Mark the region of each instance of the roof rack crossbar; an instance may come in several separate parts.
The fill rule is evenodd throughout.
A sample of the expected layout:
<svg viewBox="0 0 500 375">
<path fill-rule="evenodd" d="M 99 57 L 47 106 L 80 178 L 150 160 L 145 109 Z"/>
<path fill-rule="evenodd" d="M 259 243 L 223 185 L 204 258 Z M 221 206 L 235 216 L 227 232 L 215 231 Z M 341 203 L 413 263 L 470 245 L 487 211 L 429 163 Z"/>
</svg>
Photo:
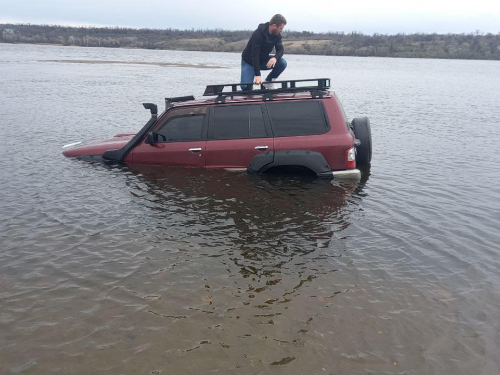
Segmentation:
<svg viewBox="0 0 500 375">
<path fill-rule="evenodd" d="M 280 88 L 267 89 L 264 84 L 257 90 L 253 90 L 253 83 L 236 83 L 213 85 L 208 85 L 205 90 L 203 96 L 219 96 L 217 97 L 226 96 L 239 96 L 260 95 L 270 93 L 283 93 L 302 92 L 323 91 L 330 88 L 330 78 L 316 78 L 314 79 L 291 80 L 277 81 L 272 82 L 275 84 L 281 84 Z M 238 90 L 238 86 L 245 86 L 251 88 L 246 90 Z M 312 84 L 304 86 L 299 85 L 305 83 L 310 83 Z"/>
</svg>

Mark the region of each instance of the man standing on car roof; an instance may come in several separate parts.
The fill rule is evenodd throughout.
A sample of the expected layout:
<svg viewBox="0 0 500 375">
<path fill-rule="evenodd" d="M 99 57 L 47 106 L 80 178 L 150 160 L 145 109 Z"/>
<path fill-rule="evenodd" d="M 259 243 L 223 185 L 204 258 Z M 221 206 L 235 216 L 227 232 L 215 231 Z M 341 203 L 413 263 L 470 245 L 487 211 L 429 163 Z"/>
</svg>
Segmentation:
<svg viewBox="0 0 500 375">
<path fill-rule="evenodd" d="M 261 24 L 258 27 L 253 33 L 247 45 L 242 54 L 241 71 L 241 83 L 247 83 L 252 82 L 257 85 L 262 84 L 261 70 L 272 70 L 266 78 L 266 82 L 270 82 L 276 80 L 285 69 L 287 65 L 286 60 L 282 58 L 284 51 L 281 34 L 284 27 L 287 23 L 285 17 L 280 14 L 275 14 L 269 22 Z M 277 53 L 274 56 L 270 54 L 274 47 Z M 242 84 L 241 89 L 252 89 Z M 273 88 L 274 84 L 268 84 L 267 88 Z"/>
</svg>

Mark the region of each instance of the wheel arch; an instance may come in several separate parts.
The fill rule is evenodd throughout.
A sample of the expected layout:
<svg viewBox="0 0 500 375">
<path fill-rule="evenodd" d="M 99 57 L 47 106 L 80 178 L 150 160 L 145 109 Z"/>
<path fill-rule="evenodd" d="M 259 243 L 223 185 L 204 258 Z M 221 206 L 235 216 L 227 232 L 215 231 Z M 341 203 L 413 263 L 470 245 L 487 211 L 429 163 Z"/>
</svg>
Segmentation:
<svg viewBox="0 0 500 375">
<path fill-rule="evenodd" d="M 318 152 L 307 150 L 285 150 L 283 151 L 276 151 L 272 153 L 260 154 L 254 157 L 247 169 L 248 173 L 254 174 L 258 173 L 260 174 L 275 168 L 286 167 L 300 167 L 309 169 L 319 177 L 331 176 L 331 169 L 329 165 L 322 154 Z"/>
</svg>

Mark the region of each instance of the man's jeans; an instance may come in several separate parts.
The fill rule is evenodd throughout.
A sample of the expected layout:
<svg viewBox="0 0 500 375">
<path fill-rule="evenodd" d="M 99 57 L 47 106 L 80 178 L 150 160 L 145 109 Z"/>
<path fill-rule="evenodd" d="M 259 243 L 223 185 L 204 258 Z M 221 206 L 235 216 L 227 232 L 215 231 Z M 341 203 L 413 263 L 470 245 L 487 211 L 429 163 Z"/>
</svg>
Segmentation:
<svg viewBox="0 0 500 375">
<path fill-rule="evenodd" d="M 254 70 L 252 65 L 242 61 L 241 64 L 241 83 L 248 83 L 253 82 L 255 75 Z M 277 79 L 281 73 L 285 70 L 287 66 L 287 62 L 284 58 L 280 58 L 276 63 L 274 67 L 269 74 L 265 80 L 269 82 L 273 79 Z M 260 70 L 271 70 L 266 67 L 267 61 L 260 66 Z M 240 87 L 244 90 L 248 88 L 245 84 Z M 268 60 L 275 56 L 269 55 Z"/>
</svg>

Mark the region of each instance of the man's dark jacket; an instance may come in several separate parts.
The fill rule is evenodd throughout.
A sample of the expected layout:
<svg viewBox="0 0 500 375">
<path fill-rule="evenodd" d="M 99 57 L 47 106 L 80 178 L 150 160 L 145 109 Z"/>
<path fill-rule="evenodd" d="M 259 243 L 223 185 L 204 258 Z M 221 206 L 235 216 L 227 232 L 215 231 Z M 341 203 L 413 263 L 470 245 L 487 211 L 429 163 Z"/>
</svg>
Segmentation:
<svg viewBox="0 0 500 375">
<path fill-rule="evenodd" d="M 269 33 L 269 22 L 258 25 L 257 29 L 253 33 L 247 45 L 242 54 L 242 60 L 247 63 L 253 66 L 254 70 L 256 76 L 260 76 L 260 66 L 266 63 L 269 59 L 269 55 L 275 46 L 276 50 L 276 54 L 275 57 L 277 61 L 283 56 L 284 51 L 281 34 L 274 36 Z"/>
</svg>

